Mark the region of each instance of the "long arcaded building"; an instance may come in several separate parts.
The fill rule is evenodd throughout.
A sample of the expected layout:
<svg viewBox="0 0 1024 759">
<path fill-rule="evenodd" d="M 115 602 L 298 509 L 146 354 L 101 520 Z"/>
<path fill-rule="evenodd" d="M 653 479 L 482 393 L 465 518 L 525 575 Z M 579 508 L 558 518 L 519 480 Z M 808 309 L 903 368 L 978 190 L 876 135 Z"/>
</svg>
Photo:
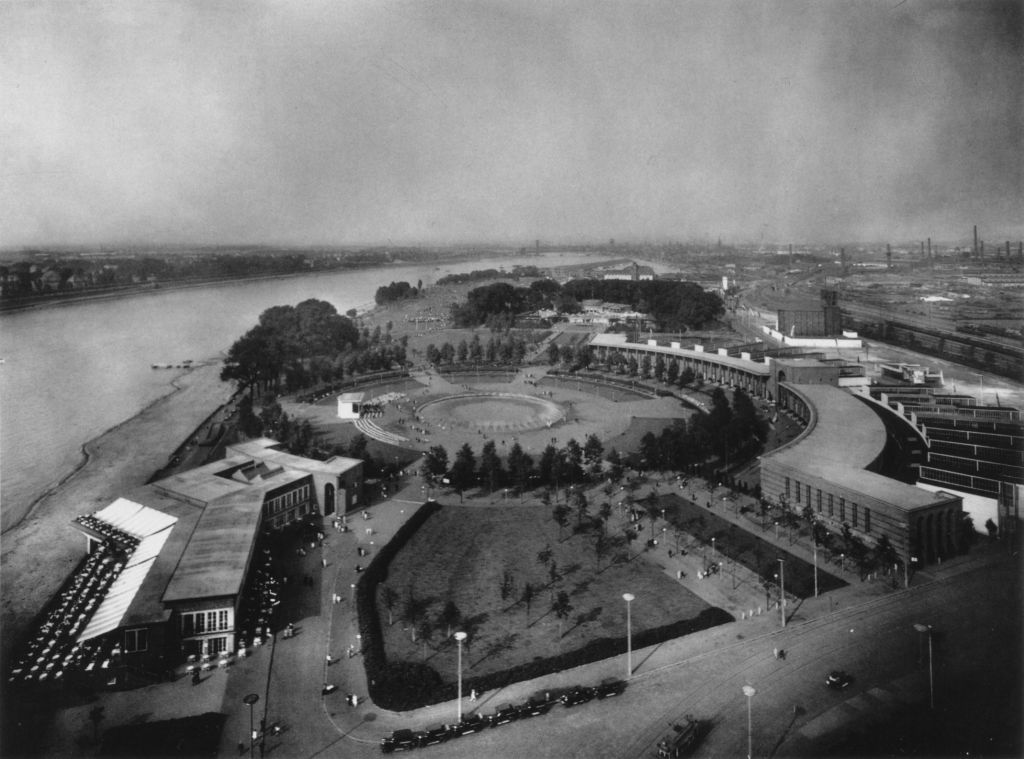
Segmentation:
<svg viewBox="0 0 1024 759">
<path fill-rule="evenodd" d="M 906 564 L 929 563 L 954 554 L 959 550 L 959 524 L 963 507 L 960 496 L 922 489 L 884 474 L 892 454 L 894 437 L 901 437 L 899 448 L 916 445 L 916 431 L 897 416 L 884 421 L 882 414 L 893 413 L 859 395 L 865 393 L 868 381 L 862 366 L 814 357 L 766 357 L 756 362 L 748 353 L 730 357 L 724 349 L 712 353 L 699 346 L 684 348 L 676 341 L 665 347 L 652 340 L 642 343 L 629 342 L 623 334 L 597 335 L 591 344 L 599 361 L 607 361 L 611 352 L 622 352 L 629 357 L 656 356 L 690 370 L 705 381 L 741 388 L 750 394 L 775 402 L 780 411 L 792 413 L 804 422 L 806 428 L 796 440 L 761 457 L 761 487 L 763 496 L 801 510 L 809 504 L 821 520 L 835 531 L 845 525 L 872 545 L 885 534 Z"/>
</svg>

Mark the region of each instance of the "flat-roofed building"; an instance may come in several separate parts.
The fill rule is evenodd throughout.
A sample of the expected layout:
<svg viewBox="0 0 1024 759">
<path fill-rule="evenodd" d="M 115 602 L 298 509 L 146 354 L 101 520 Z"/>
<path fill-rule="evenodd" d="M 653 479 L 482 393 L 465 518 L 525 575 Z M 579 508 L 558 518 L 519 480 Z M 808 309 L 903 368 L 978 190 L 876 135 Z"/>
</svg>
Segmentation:
<svg viewBox="0 0 1024 759">
<path fill-rule="evenodd" d="M 19 670 L 12 682 L 63 678 L 64 671 L 100 675 L 104 683 L 121 685 L 126 677 L 147 673 L 157 676 L 186 656 L 206 657 L 227 656 L 265 632 L 275 585 L 268 550 L 257 551 L 262 536 L 312 516 L 333 514 L 336 507 L 357 507 L 362 489 L 362 461 L 338 457 L 322 462 L 289 454 L 276 441 L 264 438 L 229 446 L 225 458 L 135 489 L 96 512 L 76 518 L 73 525 L 85 535 L 85 557 L 57 598 L 45 609 L 37 639 L 47 638 L 46 662 L 25 673 L 19 661 L 12 670 Z M 25 656 L 39 657 L 31 646 Z"/>
<path fill-rule="evenodd" d="M 779 406 L 801 418 L 808 425 L 796 440 L 761 457 L 761 487 L 763 496 L 779 501 L 800 512 L 810 505 L 817 518 L 836 531 L 847 525 L 852 532 L 875 544 L 884 534 L 906 562 L 917 561 L 927 563 L 955 555 L 960 549 L 961 498 L 948 492 L 932 492 L 877 473 L 884 460 L 887 437 L 886 426 L 868 403 L 839 388 L 826 384 L 804 385 L 785 383 L 780 385 Z"/>
</svg>

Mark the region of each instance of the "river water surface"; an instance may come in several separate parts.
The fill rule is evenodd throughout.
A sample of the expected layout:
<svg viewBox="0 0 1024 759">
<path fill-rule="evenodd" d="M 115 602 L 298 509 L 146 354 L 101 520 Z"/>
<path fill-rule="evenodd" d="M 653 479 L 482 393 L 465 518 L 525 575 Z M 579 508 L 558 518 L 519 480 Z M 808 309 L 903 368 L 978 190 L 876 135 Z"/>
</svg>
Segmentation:
<svg viewBox="0 0 1024 759">
<path fill-rule="evenodd" d="M 0 525 L 6 531 L 12 514 L 17 514 L 75 468 L 82 459 L 81 445 L 137 414 L 143 407 L 170 391 L 169 384 L 178 371 L 151 369 L 151 364 L 220 358 L 234 340 L 253 326 L 264 309 L 314 298 L 332 303 L 341 314 L 354 307 L 362 311 L 372 306 L 375 289 L 392 281 L 431 284 L 445 274 L 523 264 L 545 267 L 570 265 L 594 259 L 586 254 L 550 253 L 536 257 L 481 260 L 433 265 L 398 266 L 219 285 L 136 295 L 114 300 L 74 303 L 0 315 L 0 481 Z"/>
</svg>

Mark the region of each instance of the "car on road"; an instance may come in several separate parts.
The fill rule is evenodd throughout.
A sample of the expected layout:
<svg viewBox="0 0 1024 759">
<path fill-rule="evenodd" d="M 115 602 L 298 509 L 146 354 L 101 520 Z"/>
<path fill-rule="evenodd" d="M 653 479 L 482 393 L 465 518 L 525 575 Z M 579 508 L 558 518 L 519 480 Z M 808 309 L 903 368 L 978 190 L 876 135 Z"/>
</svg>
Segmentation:
<svg viewBox="0 0 1024 759">
<path fill-rule="evenodd" d="M 488 722 L 479 714 L 473 713 L 464 716 L 460 722 L 448 725 L 450 737 L 459 737 L 481 731 L 488 726 Z"/>
<path fill-rule="evenodd" d="M 519 717 L 519 713 L 517 707 L 507 704 L 497 708 L 493 714 L 489 718 L 490 727 L 494 727 L 505 724 L 515 720 Z"/>
<path fill-rule="evenodd" d="M 603 699 L 620 695 L 624 692 L 627 686 L 627 682 L 620 680 L 605 680 L 593 688 L 595 695 L 598 699 Z"/>
<path fill-rule="evenodd" d="M 424 734 L 419 732 L 415 732 L 409 729 L 400 729 L 394 731 L 391 735 L 386 737 L 381 740 L 381 749 L 383 753 L 391 753 L 397 751 L 403 751 L 415 749 L 420 746 Z"/>
<path fill-rule="evenodd" d="M 594 698 L 595 692 L 592 687 L 577 686 L 566 693 L 562 695 L 560 699 L 563 706 L 568 708 L 580 704 L 588 702 Z"/>
<path fill-rule="evenodd" d="M 849 674 L 842 670 L 832 670 L 829 674 L 825 682 L 826 686 L 835 690 L 842 690 L 846 688 L 852 683 L 853 679 Z"/>
</svg>

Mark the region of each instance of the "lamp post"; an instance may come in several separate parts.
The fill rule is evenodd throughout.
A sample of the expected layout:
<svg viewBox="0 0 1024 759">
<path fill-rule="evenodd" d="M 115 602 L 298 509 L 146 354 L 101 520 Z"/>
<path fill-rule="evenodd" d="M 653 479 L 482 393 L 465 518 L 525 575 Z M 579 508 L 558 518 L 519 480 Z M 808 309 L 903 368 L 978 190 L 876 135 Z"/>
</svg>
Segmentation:
<svg viewBox="0 0 1024 759">
<path fill-rule="evenodd" d="M 632 672 L 631 663 L 631 603 L 636 597 L 630 593 L 626 593 L 622 595 L 627 605 L 627 679 L 631 677 Z"/>
<path fill-rule="evenodd" d="M 914 629 L 920 633 L 926 633 L 928 637 L 929 681 L 930 708 L 934 710 L 934 687 L 933 668 L 932 645 L 932 626 L 918 623 L 914 623 Z"/>
<path fill-rule="evenodd" d="M 713 552 L 713 559 L 717 558 L 716 545 L 716 538 L 712 536 L 711 541 Z"/>
<path fill-rule="evenodd" d="M 748 705 L 748 746 L 747 759 L 752 759 L 752 740 L 751 717 L 751 705 L 752 697 L 756 694 L 756 690 L 751 685 L 743 685 L 742 690 L 743 694 L 747 697 Z"/>
<path fill-rule="evenodd" d="M 780 603 L 781 621 L 783 629 L 786 625 L 785 599 L 784 586 L 784 564 L 785 560 L 779 557 L 780 571 L 779 575 L 780 579 Z"/>
<path fill-rule="evenodd" d="M 819 594 L 818 577 L 817 550 L 817 542 L 815 542 L 813 546 L 814 572 L 814 594 L 816 598 Z"/>
<path fill-rule="evenodd" d="M 461 630 L 453 634 L 457 642 L 458 650 L 458 661 L 457 670 L 458 674 L 457 703 L 457 708 L 458 722 L 462 722 L 462 675 L 461 654 L 463 641 L 467 638 L 467 634 Z"/>
<path fill-rule="evenodd" d="M 253 707 L 259 700 L 259 695 L 255 693 L 249 693 L 243 699 L 243 703 L 249 705 L 250 715 L 250 759 L 252 759 L 254 752 L 254 743 L 256 738 L 256 734 L 254 727 Z"/>
</svg>

